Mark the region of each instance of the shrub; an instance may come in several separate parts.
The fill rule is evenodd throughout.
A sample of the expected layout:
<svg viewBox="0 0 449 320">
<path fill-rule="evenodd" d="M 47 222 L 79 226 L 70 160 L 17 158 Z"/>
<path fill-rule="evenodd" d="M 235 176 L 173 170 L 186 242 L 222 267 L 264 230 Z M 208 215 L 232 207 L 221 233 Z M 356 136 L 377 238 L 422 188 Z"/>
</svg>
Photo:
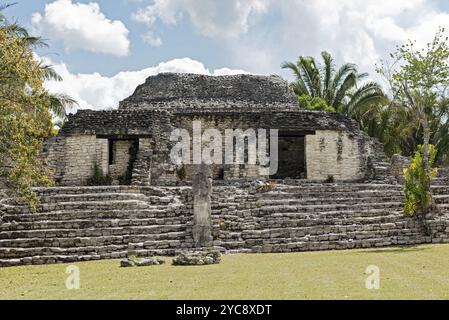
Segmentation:
<svg viewBox="0 0 449 320">
<path fill-rule="evenodd" d="M 335 179 L 333 175 L 328 175 L 327 180 L 326 178 L 325 183 L 335 183 Z"/>
<path fill-rule="evenodd" d="M 176 170 L 176 174 L 178 178 L 180 181 L 184 181 L 187 177 L 188 173 L 186 167 L 183 165 Z"/>
<path fill-rule="evenodd" d="M 299 103 L 300 107 L 309 110 L 319 111 L 330 112 L 335 112 L 335 109 L 327 104 L 325 100 L 319 97 L 311 97 L 307 95 L 299 95 L 301 96 L 297 96 Z"/>
<path fill-rule="evenodd" d="M 404 211 L 406 215 L 413 216 L 419 213 L 426 212 L 431 207 L 432 201 L 432 197 L 431 192 L 428 191 L 428 185 L 431 179 L 435 177 L 438 171 L 436 167 L 429 172 L 425 172 L 423 164 L 423 153 L 424 149 L 422 145 L 419 145 L 417 150 L 413 157 L 409 168 L 404 168 L 404 184 L 405 202 Z M 433 145 L 429 145 L 429 166 L 432 167 L 434 163 L 436 154 L 436 149 Z"/>
<path fill-rule="evenodd" d="M 89 186 L 98 186 L 111 185 L 113 180 L 111 176 L 107 175 L 104 175 L 102 171 L 99 167 L 97 163 L 95 161 L 94 166 L 94 171 L 92 177 L 88 179 L 87 184 Z"/>
</svg>

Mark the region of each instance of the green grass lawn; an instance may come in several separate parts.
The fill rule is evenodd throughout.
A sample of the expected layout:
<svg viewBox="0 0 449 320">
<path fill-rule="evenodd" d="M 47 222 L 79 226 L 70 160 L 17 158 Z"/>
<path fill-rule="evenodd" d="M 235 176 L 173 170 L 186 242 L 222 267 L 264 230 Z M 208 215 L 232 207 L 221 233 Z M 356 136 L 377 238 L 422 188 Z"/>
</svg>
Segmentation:
<svg viewBox="0 0 449 320">
<path fill-rule="evenodd" d="M 119 268 L 119 260 L 74 263 L 79 267 L 81 286 L 79 290 L 68 290 L 65 286 L 67 264 L 0 268 L 0 299 L 445 299 L 449 298 L 449 245 L 423 245 L 415 247 L 344 251 L 293 253 L 288 254 L 226 255 L 219 265 L 201 266 L 172 266 L 168 257 L 167 264 L 159 266 L 124 268 Z M 368 265 L 377 265 L 380 269 L 381 288 L 377 290 L 365 289 L 366 269 Z"/>
</svg>

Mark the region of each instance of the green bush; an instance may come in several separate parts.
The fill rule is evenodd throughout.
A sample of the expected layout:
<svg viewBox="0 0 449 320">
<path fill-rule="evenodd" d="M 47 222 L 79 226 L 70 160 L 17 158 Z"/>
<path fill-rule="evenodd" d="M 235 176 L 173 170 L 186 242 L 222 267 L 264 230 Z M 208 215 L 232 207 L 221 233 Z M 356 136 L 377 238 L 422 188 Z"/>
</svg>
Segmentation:
<svg viewBox="0 0 449 320">
<path fill-rule="evenodd" d="M 100 186 L 111 185 L 113 180 L 111 176 L 107 175 L 104 175 L 102 171 L 99 167 L 97 163 L 95 161 L 94 166 L 94 171 L 92 177 L 88 179 L 87 184 L 89 186 Z"/>
<path fill-rule="evenodd" d="M 301 95 L 297 97 L 299 102 L 300 107 L 308 110 L 319 111 L 331 112 L 335 112 L 335 109 L 327 104 L 325 100 L 319 97 L 311 97 L 308 95 Z"/>
<path fill-rule="evenodd" d="M 423 153 L 424 149 L 422 145 L 418 145 L 418 150 L 413 157 L 409 168 L 404 168 L 404 182 L 405 202 L 404 211 L 406 215 L 412 216 L 427 211 L 430 207 L 432 203 L 432 196 L 427 187 L 431 179 L 437 175 L 438 169 L 434 168 L 428 173 L 424 170 L 423 161 Z M 435 161 L 436 149 L 433 145 L 429 145 L 429 166 L 431 169 Z"/>
</svg>

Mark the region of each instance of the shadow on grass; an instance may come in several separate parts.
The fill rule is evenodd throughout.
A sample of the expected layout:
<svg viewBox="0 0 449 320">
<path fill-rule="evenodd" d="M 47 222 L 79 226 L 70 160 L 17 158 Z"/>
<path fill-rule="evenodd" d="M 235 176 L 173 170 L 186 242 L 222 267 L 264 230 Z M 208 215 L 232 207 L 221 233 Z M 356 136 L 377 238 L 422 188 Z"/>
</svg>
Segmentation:
<svg viewBox="0 0 449 320">
<path fill-rule="evenodd" d="M 390 253 L 399 254 L 413 252 L 425 251 L 431 249 L 430 247 L 425 247 L 421 245 L 409 245 L 405 246 L 402 246 L 388 247 L 376 249 L 367 249 L 363 251 L 360 252 L 362 253 Z"/>
</svg>

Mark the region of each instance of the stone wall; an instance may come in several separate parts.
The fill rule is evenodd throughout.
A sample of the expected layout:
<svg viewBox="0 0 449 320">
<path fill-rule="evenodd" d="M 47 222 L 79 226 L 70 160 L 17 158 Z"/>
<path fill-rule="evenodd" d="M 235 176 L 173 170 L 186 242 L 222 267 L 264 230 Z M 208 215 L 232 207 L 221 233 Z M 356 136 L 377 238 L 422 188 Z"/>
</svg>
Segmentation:
<svg viewBox="0 0 449 320">
<path fill-rule="evenodd" d="M 193 122 L 196 121 L 201 123 L 202 134 L 206 129 L 216 129 L 222 134 L 222 164 L 214 164 L 210 166 L 211 174 L 214 179 L 224 179 L 228 180 L 244 178 L 259 177 L 257 165 L 243 164 L 226 164 L 225 159 L 225 131 L 231 129 L 240 129 L 244 132 L 248 129 L 253 129 L 257 130 L 258 126 L 258 117 L 253 115 L 249 115 L 235 113 L 227 114 L 208 114 L 202 113 L 198 114 L 194 112 L 191 113 L 186 110 L 185 111 L 175 115 L 172 119 L 173 126 L 182 129 L 186 129 L 189 133 L 191 141 L 190 142 L 192 147 L 201 143 L 204 148 L 208 146 L 209 141 L 202 141 L 202 136 L 197 137 L 193 135 Z M 186 165 L 188 176 L 191 180 L 191 175 L 194 170 L 194 165 Z M 247 149 L 244 154 L 248 154 Z"/>
<path fill-rule="evenodd" d="M 307 135 L 305 144 L 306 148 L 305 155 L 306 153 L 307 179 L 316 181 L 325 180 L 332 175 L 336 181 L 351 181 L 362 180 L 366 178 L 367 158 L 374 154 L 373 148 L 369 141 L 354 137 L 346 132 L 341 132 L 325 130 L 317 130 L 314 135 Z"/>
<path fill-rule="evenodd" d="M 97 139 L 95 135 L 74 135 L 60 138 L 52 143 L 46 145 L 47 162 L 54 173 L 55 180 L 61 185 L 84 185 L 88 179 L 92 176 L 95 163 L 97 164 L 104 174 L 108 173 L 108 139 Z"/>
</svg>

